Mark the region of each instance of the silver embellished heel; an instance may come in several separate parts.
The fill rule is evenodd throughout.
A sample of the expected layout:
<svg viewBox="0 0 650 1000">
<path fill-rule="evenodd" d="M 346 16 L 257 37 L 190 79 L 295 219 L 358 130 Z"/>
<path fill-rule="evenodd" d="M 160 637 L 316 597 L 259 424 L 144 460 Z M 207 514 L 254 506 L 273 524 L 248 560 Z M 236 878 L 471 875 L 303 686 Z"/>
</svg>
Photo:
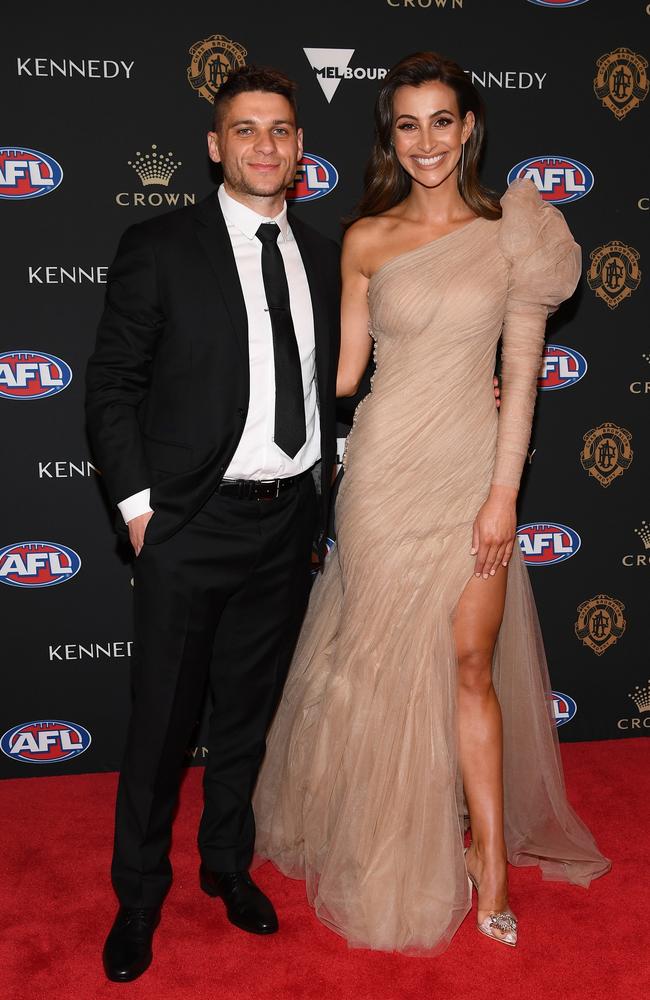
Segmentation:
<svg viewBox="0 0 650 1000">
<path fill-rule="evenodd" d="M 511 909 L 491 913 L 481 921 L 477 921 L 477 929 L 486 936 L 500 943 L 513 947 L 517 945 L 517 919 Z M 467 874 L 470 885 L 470 893 L 472 885 L 478 892 L 479 887 L 476 879 L 467 869 Z M 468 847 L 463 853 L 467 854 Z"/>
</svg>

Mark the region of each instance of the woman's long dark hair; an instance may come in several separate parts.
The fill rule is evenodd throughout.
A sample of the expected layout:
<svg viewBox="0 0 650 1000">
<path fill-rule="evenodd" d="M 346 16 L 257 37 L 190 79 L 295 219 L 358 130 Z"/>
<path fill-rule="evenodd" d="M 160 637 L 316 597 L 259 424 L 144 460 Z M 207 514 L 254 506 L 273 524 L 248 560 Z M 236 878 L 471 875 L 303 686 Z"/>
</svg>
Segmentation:
<svg viewBox="0 0 650 1000">
<path fill-rule="evenodd" d="M 418 86 L 433 81 L 449 86 L 455 92 L 461 119 L 471 110 L 475 118 L 475 125 L 465 145 L 463 178 L 458 170 L 458 189 L 464 201 L 476 215 L 489 219 L 501 218 L 501 209 L 497 196 L 482 185 L 479 178 L 479 165 L 485 134 L 485 111 L 480 95 L 463 69 L 456 63 L 433 52 L 418 52 L 404 58 L 390 70 L 378 95 L 375 108 L 375 140 L 364 178 L 364 190 L 356 213 L 348 224 L 363 216 L 372 216 L 386 211 L 405 199 L 411 190 L 412 180 L 399 162 L 392 142 L 393 120 L 393 101 L 396 90 L 403 85 Z"/>
</svg>

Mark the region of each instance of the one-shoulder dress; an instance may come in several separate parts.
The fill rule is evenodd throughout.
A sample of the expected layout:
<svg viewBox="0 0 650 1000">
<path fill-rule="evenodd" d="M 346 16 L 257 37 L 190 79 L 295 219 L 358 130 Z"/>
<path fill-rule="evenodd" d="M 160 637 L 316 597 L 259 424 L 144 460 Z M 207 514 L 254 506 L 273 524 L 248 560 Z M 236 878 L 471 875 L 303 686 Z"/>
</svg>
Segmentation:
<svg viewBox="0 0 650 1000">
<path fill-rule="evenodd" d="M 526 457 L 547 317 L 575 288 L 581 270 L 580 253 L 560 212 L 542 199 L 531 181 L 516 181 L 502 198 L 502 219 L 479 218 L 441 238 L 390 259 L 370 278 L 369 301 L 376 368 L 371 392 L 358 408 L 346 447 L 344 475 L 337 503 L 337 544 L 315 586 L 283 696 L 274 721 L 254 800 L 257 829 L 256 852 L 290 876 L 305 879 L 308 897 L 319 919 L 355 946 L 432 955 L 444 949 L 471 906 L 463 854 L 466 809 L 458 766 L 456 709 L 457 665 L 451 627 L 456 605 L 473 572 L 472 524 L 493 483 L 518 486 Z M 549 696 L 550 686 L 538 617 L 527 573 L 517 545 L 509 566 L 505 610 L 494 657 L 493 679 L 503 715 L 505 826 L 509 861 L 516 865 L 539 865 L 544 878 L 586 885 L 610 867 L 567 800 Z M 502 336 L 502 405 L 497 414 L 492 384 L 497 344 Z"/>
</svg>

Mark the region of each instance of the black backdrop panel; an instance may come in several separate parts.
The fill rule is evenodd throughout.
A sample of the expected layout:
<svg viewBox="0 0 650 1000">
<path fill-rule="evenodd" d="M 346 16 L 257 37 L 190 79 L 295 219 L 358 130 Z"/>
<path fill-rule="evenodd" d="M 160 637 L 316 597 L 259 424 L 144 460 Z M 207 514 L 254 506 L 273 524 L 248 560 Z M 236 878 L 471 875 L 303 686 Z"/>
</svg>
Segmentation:
<svg viewBox="0 0 650 1000">
<path fill-rule="evenodd" d="M 0 151 L 0 200 L 3 217 L 2 324 L 0 348 L 0 413 L 4 453 L 0 551 L 0 595 L 3 605 L 3 695 L 0 710 L 0 775 L 16 777 L 114 769 L 119 765 L 128 709 L 131 644 L 131 564 L 117 543 L 83 430 L 83 374 L 101 308 L 107 269 L 126 225 L 203 197 L 214 185 L 205 151 L 212 88 L 240 61 L 275 64 L 298 81 L 307 153 L 294 189 L 296 213 L 334 238 L 356 201 L 372 132 L 372 108 L 379 78 L 399 57 L 417 49 L 436 48 L 461 62 L 485 96 L 490 119 L 484 179 L 501 192 L 513 167 L 532 175 L 547 197 L 560 205 L 584 253 L 584 276 L 576 296 L 551 320 L 544 378 L 520 510 L 521 537 L 538 602 L 563 740 L 640 736 L 650 728 L 647 585 L 650 556 L 650 511 L 647 488 L 650 351 L 646 326 L 650 191 L 641 137 L 648 132 L 647 38 L 650 7 L 639 0 L 615 7 L 607 0 L 572 3 L 531 0 L 335 0 L 315 6 L 282 2 L 144 6 L 115 3 L 89 17 L 87 4 L 50 5 L 37 1 L 15 12 L 0 41 L 3 124 Z M 187 760 L 202 758 L 200 735 Z M 341 408 L 341 437 L 351 414 Z"/>
</svg>

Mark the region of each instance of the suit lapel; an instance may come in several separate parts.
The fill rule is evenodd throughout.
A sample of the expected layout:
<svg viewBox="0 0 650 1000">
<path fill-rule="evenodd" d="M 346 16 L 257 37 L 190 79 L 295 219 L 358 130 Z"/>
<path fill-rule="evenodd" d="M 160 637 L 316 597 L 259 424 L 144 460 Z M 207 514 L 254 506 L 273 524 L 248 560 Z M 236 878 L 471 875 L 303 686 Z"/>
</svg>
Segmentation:
<svg viewBox="0 0 650 1000">
<path fill-rule="evenodd" d="M 311 296 L 314 326 L 316 367 L 319 396 L 320 400 L 325 400 L 327 393 L 327 385 L 329 362 L 329 346 L 330 336 L 327 303 L 317 259 L 309 240 L 299 221 L 294 218 L 290 218 L 291 230 L 296 240 L 305 269 Z"/>
<path fill-rule="evenodd" d="M 196 235 L 211 264 L 229 315 L 234 334 L 244 359 L 248 366 L 248 321 L 245 303 L 229 235 L 216 192 L 199 203 L 196 210 L 195 219 Z"/>
</svg>

